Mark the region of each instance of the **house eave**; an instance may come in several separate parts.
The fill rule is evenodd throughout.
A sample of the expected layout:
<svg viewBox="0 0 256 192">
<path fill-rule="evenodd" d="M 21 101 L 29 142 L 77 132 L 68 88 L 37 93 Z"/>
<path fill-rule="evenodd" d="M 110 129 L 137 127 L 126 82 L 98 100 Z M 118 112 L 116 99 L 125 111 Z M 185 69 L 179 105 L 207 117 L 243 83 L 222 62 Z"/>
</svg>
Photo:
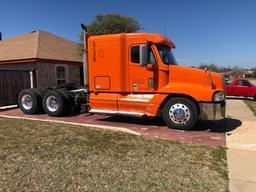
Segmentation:
<svg viewBox="0 0 256 192">
<path fill-rule="evenodd" d="M 40 62 L 44 63 L 61 64 L 75 64 L 82 65 L 82 61 L 74 61 L 60 60 L 52 59 L 36 58 L 26 58 L 28 59 L 24 59 L 8 60 L 0 60 L 0 65 L 3 64 L 3 65 L 6 64 L 10 64 L 25 63 L 29 63 Z"/>
</svg>

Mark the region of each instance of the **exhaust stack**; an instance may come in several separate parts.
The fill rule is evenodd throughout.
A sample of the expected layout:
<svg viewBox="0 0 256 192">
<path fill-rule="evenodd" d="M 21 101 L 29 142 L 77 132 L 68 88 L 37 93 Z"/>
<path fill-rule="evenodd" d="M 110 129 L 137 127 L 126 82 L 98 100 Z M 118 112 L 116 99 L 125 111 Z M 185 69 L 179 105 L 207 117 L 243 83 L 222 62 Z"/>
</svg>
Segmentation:
<svg viewBox="0 0 256 192">
<path fill-rule="evenodd" d="M 2 33 L 0 31 L 0 41 L 2 41 Z"/>
<path fill-rule="evenodd" d="M 83 67 L 84 81 L 84 85 L 87 89 L 89 85 L 88 84 L 88 53 L 87 55 L 88 51 L 88 43 L 87 45 L 88 34 L 87 27 L 83 24 L 81 24 L 81 28 L 83 29 L 83 46 L 84 44 L 83 53 Z"/>
</svg>

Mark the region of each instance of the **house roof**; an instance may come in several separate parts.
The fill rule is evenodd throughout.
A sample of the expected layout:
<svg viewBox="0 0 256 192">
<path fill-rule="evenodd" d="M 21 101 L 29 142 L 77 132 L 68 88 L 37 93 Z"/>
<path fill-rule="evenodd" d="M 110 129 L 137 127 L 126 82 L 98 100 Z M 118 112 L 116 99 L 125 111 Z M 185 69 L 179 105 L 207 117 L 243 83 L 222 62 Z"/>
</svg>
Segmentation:
<svg viewBox="0 0 256 192">
<path fill-rule="evenodd" d="M 248 72 L 244 69 L 233 69 L 233 70 L 225 72 L 224 74 L 227 75 L 231 75 L 235 73 L 245 74 Z"/>
<path fill-rule="evenodd" d="M 36 31 L 22 35 L 0 41 L 0 62 L 5 61 L 19 60 L 34 59 L 39 59 L 56 60 L 65 61 L 82 62 L 82 57 L 79 51 L 79 44 L 61 37 L 55 35 L 48 32 L 42 31 L 38 30 L 40 31 Z"/>
</svg>

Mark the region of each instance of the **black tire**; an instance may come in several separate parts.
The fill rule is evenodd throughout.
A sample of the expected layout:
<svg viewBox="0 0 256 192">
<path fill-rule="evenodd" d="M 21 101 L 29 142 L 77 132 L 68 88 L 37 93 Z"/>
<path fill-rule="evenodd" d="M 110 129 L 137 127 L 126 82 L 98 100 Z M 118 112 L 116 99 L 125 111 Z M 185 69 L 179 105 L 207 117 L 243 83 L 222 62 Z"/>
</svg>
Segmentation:
<svg viewBox="0 0 256 192">
<path fill-rule="evenodd" d="M 40 95 L 41 99 L 43 100 L 44 95 L 47 91 L 47 89 L 34 88 L 30 89 L 35 92 L 39 95 Z"/>
<path fill-rule="evenodd" d="M 40 112 L 42 108 L 42 99 L 39 93 L 33 89 L 25 89 L 20 92 L 18 98 L 18 105 L 20 109 L 21 109 L 23 113 L 28 114 L 35 114 Z"/>
<path fill-rule="evenodd" d="M 73 107 L 74 105 L 71 93 L 65 89 L 56 89 L 58 90 L 54 90 L 56 91 L 63 95 L 65 99 L 65 108 L 66 114 L 73 112 Z"/>
<path fill-rule="evenodd" d="M 43 106 L 43 98 L 45 94 L 47 91 L 47 89 L 33 88 L 30 90 L 35 93 L 38 97 L 37 96 L 38 104 L 38 108 L 37 113 L 45 113 Z"/>
<path fill-rule="evenodd" d="M 254 101 L 256 101 L 256 95 L 252 98 L 254 98 Z"/>
<path fill-rule="evenodd" d="M 197 122 L 199 113 L 197 105 L 191 100 L 187 98 L 177 97 L 173 98 L 172 98 L 165 104 L 162 115 L 165 122 L 169 128 L 173 128 L 181 130 L 188 130 L 192 128 Z M 181 114 L 176 114 L 179 113 Z"/>
<path fill-rule="evenodd" d="M 52 90 L 45 93 L 43 100 L 43 107 L 46 113 L 51 116 L 62 116 L 66 114 L 67 114 L 69 105 L 70 105 L 69 102 L 68 98 L 60 91 L 58 90 Z M 55 102 L 50 102 L 53 101 Z"/>
</svg>

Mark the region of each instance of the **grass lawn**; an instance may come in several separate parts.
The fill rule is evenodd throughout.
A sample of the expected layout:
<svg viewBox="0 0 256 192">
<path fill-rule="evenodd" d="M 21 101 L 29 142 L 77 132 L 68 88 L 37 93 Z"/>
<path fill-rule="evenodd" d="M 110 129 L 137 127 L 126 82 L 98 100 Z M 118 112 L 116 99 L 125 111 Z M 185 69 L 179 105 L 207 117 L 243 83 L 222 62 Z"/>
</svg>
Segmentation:
<svg viewBox="0 0 256 192">
<path fill-rule="evenodd" d="M 226 156 L 226 152 L 225 148 L 219 147 L 212 147 L 153 139 L 123 133 L 71 125 L 34 121 L 0 118 L 0 191 L 97 191 L 144 191 L 148 192 L 153 191 L 183 191 L 194 192 L 227 191 L 228 182 Z"/>
<path fill-rule="evenodd" d="M 244 101 L 249 107 L 253 112 L 256 117 L 256 101 L 250 100 L 244 100 Z"/>
</svg>

